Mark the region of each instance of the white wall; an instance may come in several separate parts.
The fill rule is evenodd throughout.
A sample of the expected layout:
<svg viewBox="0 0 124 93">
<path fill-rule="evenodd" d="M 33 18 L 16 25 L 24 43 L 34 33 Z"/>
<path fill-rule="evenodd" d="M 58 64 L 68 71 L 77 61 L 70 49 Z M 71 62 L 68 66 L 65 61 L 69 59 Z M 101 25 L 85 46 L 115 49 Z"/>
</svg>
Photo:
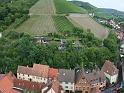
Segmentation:
<svg viewBox="0 0 124 93">
<path fill-rule="evenodd" d="M 60 84 L 64 90 L 70 90 L 74 91 L 74 83 L 69 83 L 71 82 L 65 83 L 66 82 L 61 82 Z M 69 88 L 66 88 L 67 87 Z"/>
<path fill-rule="evenodd" d="M 30 75 L 22 74 L 17 73 L 17 78 L 20 79 L 30 81 L 30 79 L 34 82 L 45 83 L 46 85 L 47 82 L 47 78 L 37 77 L 39 76 L 34 76 Z"/>
<path fill-rule="evenodd" d="M 114 84 L 117 80 L 118 76 L 118 74 L 112 76 L 106 73 L 104 73 L 107 78 L 109 79 L 111 84 L 114 82 Z"/>
<path fill-rule="evenodd" d="M 46 93 L 57 93 L 52 89 L 51 89 Z"/>
</svg>

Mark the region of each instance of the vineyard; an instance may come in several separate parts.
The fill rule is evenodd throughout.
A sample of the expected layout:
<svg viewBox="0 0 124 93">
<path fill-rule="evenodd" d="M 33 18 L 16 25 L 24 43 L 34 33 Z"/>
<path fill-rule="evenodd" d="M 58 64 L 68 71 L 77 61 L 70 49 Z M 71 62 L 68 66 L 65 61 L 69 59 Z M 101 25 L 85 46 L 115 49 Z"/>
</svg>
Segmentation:
<svg viewBox="0 0 124 93">
<path fill-rule="evenodd" d="M 55 14 L 56 10 L 54 6 L 54 4 L 53 0 L 40 0 L 30 9 L 30 13 L 31 15 L 35 15 L 48 14 Z"/>
<path fill-rule="evenodd" d="M 55 5 L 56 9 L 56 12 L 59 14 L 74 13 L 87 13 L 85 12 L 87 11 L 82 8 L 78 7 L 71 3 L 66 1 L 67 0 L 54 0 Z"/>
<path fill-rule="evenodd" d="M 33 35 L 44 35 L 48 33 L 56 32 L 56 28 L 55 28 L 53 20 L 51 16 L 47 15 L 43 15 L 39 16 L 35 15 L 34 16 L 30 16 L 32 17 L 30 18 L 26 21 L 19 27 L 15 30 L 19 32 L 23 32 Z"/>
<path fill-rule="evenodd" d="M 90 29 L 93 34 L 97 37 L 101 39 L 105 39 L 108 35 L 108 33 L 107 29 L 102 26 L 95 21 L 87 15 L 85 14 L 70 14 L 69 18 L 73 21 L 70 21 L 75 23 L 73 24 L 78 23 L 76 24 L 81 25 L 79 26 L 85 29 Z"/>
<path fill-rule="evenodd" d="M 74 25 L 64 16 L 53 16 L 53 17 L 55 24 L 56 27 L 59 32 L 72 31 L 74 27 Z"/>
</svg>

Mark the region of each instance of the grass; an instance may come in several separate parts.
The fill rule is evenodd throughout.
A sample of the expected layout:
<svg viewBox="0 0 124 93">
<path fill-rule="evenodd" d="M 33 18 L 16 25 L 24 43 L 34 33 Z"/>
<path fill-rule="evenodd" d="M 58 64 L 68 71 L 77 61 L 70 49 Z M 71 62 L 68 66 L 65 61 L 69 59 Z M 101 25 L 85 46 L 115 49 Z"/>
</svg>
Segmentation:
<svg viewBox="0 0 124 93">
<path fill-rule="evenodd" d="M 64 16 L 53 16 L 54 22 L 55 20 L 55 25 L 57 29 L 59 32 L 72 31 L 74 27 L 74 25 Z"/>
<path fill-rule="evenodd" d="M 84 9 L 79 7 L 75 5 L 70 2 L 68 2 L 65 0 L 54 0 L 55 5 L 57 14 L 61 14 L 72 13 L 86 13 L 86 9 L 85 11 Z"/>
<path fill-rule="evenodd" d="M 31 18 L 30 18 L 21 25 L 15 30 L 18 32 L 23 32 L 27 33 L 31 35 L 45 35 L 49 33 L 56 32 L 57 31 L 54 25 L 54 22 L 51 16 L 47 15 L 43 15 L 39 16 L 40 15 L 33 15 L 35 16 L 31 16 Z"/>
<path fill-rule="evenodd" d="M 30 14 L 35 15 L 48 14 L 55 14 L 56 10 L 55 11 L 54 1 L 52 0 L 39 0 L 30 10 Z"/>
</svg>

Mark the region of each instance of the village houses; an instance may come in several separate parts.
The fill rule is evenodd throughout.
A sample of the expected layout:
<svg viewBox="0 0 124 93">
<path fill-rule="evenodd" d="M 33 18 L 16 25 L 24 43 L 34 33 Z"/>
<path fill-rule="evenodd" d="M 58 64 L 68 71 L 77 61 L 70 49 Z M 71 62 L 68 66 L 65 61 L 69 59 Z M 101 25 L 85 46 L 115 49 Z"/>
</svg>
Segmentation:
<svg viewBox="0 0 124 93">
<path fill-rule="evenodd" d="M 104 73 L 106 77 L 111 84 L 116 83 L 118 78 L 118 74 L 119 70 L 115 67 L 114 63 L 113 63 L 108 60 L 107 59 L 102 68 L 102 70 Z"/>
<path fill-rule="evenodd" d="M 93 72 L 87 73 L 83 70 L 78 70 L 76 71 L 75 86 L 75 91 L 80 91 L 82 93 L 92 93 L 90 92 L 94 90 L 94 88 L 103 89 L 106 87 L 106 79 L 103 72 L 99 70 L 97 71 L 94 70 Z"/>
<path fill-rule="evenodd" d="M 62 69 L 50 68 L 49 66 L 45 65 L 37 64 L 33 64 L 33 67 L 18 66 L 17 73 L 17 79 L 12 73 L 12 72 L 8 74 L 0 74 L 0 93 L 21 93 L 25 91 L 39 92 L 44 93 L 73 93 L 77 92 L 82 93 L 100 93 L 102 92 L 100 91 L 105 89 L 107 80 L 112 84 L 112 83 L 116 83 L 118 76 L 118 70 L 113 63 L 107 60 L 104 64 L 101 70 L 99 69 L 98 69 L 91 71 L 86 71 L 83 69 L 74 70 L 68 69 Z M 7 91 L 9 87 L 9 91 L 15 91 L 16 92 L 6 92 L 2 90 L 6 90 Z M 3 86 L 5 82 L 5 86 L 7 86 L 7 90 L 5 89 L 6 87 L 3 87 Z M 122 72 L 123 70 L 124 66 L 123 68 L 122 66 Z M 10 74 L 12 78 L 10 78 Z M 8 76 L 9 74 L 9 78 Z"/>
<path fill-rule="evenodd" d="M 60 84 L 64 90 L 65 92 L 69 92 L 70 93 L 74 92 L 75 76 L 75 71 L 74 70 L 60 69 L 59 70 L 59 74 L 58 79 L 60 83 Z"/>
<path fill-rule="evenodd" d="M 34 64 L 32 69 L 31 67 L 18 66 L 17 73 L 17 78 L 19 79 L 26 80 L 34 82 L 45 83 L 45 85 L 48 81 L 48 76 L 49 66 L 46 65 Z"/>
</svg>

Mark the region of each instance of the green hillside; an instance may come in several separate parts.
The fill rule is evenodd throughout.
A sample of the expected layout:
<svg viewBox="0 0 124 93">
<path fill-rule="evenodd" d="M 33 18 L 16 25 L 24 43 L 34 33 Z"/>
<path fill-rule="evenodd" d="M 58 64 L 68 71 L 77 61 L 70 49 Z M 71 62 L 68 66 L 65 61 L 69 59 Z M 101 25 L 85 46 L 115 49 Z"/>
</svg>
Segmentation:
<svg viewBox="0 0 124 93">
<path fill-rule="evenodd" d="M 76 6 L 70 2 L 68 2 L 65 0 L 54 0 L 55 5 L 56 9 L 56 12 L 59 14 L 72 13 L 86 13 L 86 10 L 77 6 Z"/>
<path fill-rule="evenodd" d="M 124 12 L 119 11 L 114 9 L 100 8 L 98 8 L 94 6 L 87 2 L 77 1 L 71 1 L 71 3 L 75 4 L 75 5 L 85 9 L 89 12 L 94 12 L 97 17 L 106 18 L 104 19 L 109 19 L 114 17 L 115 18 L 119 16 L 120 17 L 124 17 Z"/>
<path fill-rule="evenodd" d="M 69 1 L 74 4 L 75 4 L 75 5 L 85 9 L 89 12 L 92 12 L 96 10 L 98 8 L 94 6 L 87 2 L 77 1 Z"/>
</svg>

